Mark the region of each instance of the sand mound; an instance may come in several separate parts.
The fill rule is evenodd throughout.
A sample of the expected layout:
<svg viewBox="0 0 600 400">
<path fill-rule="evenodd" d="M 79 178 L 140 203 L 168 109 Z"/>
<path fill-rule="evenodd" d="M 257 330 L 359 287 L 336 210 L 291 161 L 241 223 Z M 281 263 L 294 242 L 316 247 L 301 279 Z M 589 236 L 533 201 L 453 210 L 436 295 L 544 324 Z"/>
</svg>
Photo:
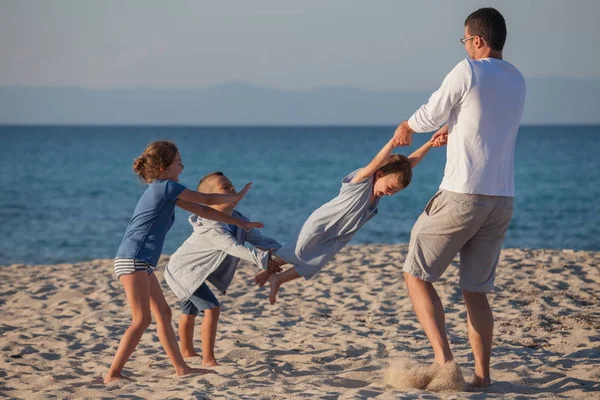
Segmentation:
<svg viewBox="0 0 600 400">
<path fill-rule="evenodd" d="M 467 387 L 460 366 L 455 362 L 448 363 L 442 368 L 436 363 L 429 365 L 422 364 L 408 358 L 399 358 L 392 361 L 385 374 L 384 383 L 398 389 L 417 389 L 426 390 L 434 392 L 448 392 L 465 391 Z"/>
</svg>

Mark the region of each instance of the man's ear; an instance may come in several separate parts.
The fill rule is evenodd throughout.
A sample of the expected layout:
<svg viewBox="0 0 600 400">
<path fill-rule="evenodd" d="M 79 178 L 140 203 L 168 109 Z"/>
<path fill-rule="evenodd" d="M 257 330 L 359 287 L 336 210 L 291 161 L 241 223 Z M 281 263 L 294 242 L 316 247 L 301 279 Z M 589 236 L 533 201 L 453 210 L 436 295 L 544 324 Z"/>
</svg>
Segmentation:
<svg viewBox="0 0 600 400">
<path fill-rule="evenodd" d="M 475 47 L 478 48 L 482 48 L 486 46 L 486 43 L 484 39 L 480 36 L 476 36 L 474 39 L 475 43 Z"/>
<path fill-rule="evenodd" d="M 377 180 L 381 178 L 382 176 L 383 178 L 384 172 L 381 170 L 377 170 L 375 174 L 375 179 Z"/>
</svg>

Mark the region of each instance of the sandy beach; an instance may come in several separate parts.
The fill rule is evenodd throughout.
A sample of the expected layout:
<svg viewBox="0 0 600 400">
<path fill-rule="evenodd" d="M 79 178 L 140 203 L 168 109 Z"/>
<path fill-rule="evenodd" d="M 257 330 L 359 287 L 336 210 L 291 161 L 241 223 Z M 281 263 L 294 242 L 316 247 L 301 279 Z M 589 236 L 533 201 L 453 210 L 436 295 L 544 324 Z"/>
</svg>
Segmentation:
<svg viewBox="0 0 600 400">
<path fill-rule="evenodd" d="M 177 378 L 158 340 L 153 323 L 124 371 L 135 380 L 101 384 L 101 375 L 106 372 L 130 317 L 123 289 L 112 273 L 112 260 L 101 260 L 72 264 L 0 267 L 0 328 L 2 355 L 0 367 L 0 395 L 16 398 L 102 398 L 125 397 L 133 399 L 197 398 L 218 399 L 299 399 L 494 398 L 511 399 L 552 398 L 600 398 L 600 252 L 508 249 L 502 251 L 495 292 L 490 298 L 496 319 L 492 369 L 493 385 L 481 392 L 437 393 L 413 389 L 397 390 L 383 383 L 387 365 L 400 358 L 427 364 L 434 360 L 429 344 L 417 321 L 405 288 L 401 269 L 408 247 L 399 245 L 364 245 L 347 247 L 312 281 L 297 280 L 284 286 L 274 307 L 268 303 L 268 288 L 259 289 L 251 283 L 257 269 L 243 262 L 228 293 L 217 297 L 223 303 L 215 354 L 222 365 L 214 368 L 215 374 Z M 437 288 L 445 307 L 448 330 L 454 354 L 468 382 L 473 374 L 473 362 L 466 332 L 465 308 L 459 291 L 456 258 Z M 180 316 L 177 300 L 163 281 L 163 268 L 156 271 L 173 311 L 174 325 Z M 188 359 L 191 366 L 200 366 L 200 359 Z M 163 267 L 169 257 L 163 256 L 159 267 Z M 195 348 L 200 349 L 198 330 Z"/>
</svg>

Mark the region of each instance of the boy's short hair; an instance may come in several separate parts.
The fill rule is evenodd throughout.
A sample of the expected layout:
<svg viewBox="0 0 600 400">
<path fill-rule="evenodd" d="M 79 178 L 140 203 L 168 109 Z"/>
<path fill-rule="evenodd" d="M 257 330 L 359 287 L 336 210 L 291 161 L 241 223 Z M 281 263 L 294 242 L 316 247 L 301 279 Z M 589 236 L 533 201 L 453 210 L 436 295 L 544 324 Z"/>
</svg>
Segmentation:
<svg viewBox="0 0 600 400">
<path fill-rule="evenodd" d="M 220 171 L 214 171 L 216 172 L 212 172 L 204 176 L 199 182 L 197 187 L 197 191 L 201 191 L 201 186 L 202 188 L 203 183 L 207 183 L 205 181 L 209 178 L 213 176 L 224 176 L 224 173 Z"/>
<path fill-rule="evenodd" d="M 381 166 L 378 170 L 381 170 L 384 174 L 384 176 L 391 174 L 395 174 L 398 180 L 402 188 L 406 188 L 410 183 L 412 179 L 412 169 L 410 161 L 406 156 L 399 154 L 391 154 L 386 160 L 385 164 Z"/>
</svg>

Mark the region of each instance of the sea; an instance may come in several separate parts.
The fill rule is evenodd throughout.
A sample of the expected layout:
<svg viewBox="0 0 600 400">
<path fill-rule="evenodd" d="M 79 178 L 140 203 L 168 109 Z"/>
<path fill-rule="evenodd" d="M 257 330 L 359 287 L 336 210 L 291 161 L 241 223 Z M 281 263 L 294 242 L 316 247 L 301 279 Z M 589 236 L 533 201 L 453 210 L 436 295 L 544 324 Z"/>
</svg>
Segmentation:
<svg viewBox="0 0 600 400">
<path fill-rule="evenodd" d="M 185 168 L 179 181 L 193 190 L 205 173 L 223 171 L 240 190 L 246 182 L 253 182 L 252 189 L 236 209 L 253 220 L 265 223 L 263 233 L 284 243 L 299 229 L 311 212 L 337 195 L 343 176 L 367 164 L 393 134 L 395 126 L 254 127 L 92 126 L 0 126 L 0 265 L 69 263 L 114 257 L 138 199 L 146 187 L 132 171 L 133 161 L 151 140 L 170 139 L 178 145 Z M 600 126 L 522 126 L 518 135 L 515 160 L 515 212 L 503 246 L 510 248 L 570 249 L 600 251 Z M 442 180 L 446 156 L 444 149 L 433 149 L 415 169 L 412 184 L 399 194 L 381 200 L 378 215 L 361 229 L 353 240 L 353 244 L 378 243 L 399 244 L 408 243 L 412 226 Z M 167 236 L 162 253 L 171 254 L 192 232 L 186 211 L 177 208 L 175 224 Z M 411 147 L 395 150 L 407 156 L 431 136 L 416 134 Z"/>
</svg>

